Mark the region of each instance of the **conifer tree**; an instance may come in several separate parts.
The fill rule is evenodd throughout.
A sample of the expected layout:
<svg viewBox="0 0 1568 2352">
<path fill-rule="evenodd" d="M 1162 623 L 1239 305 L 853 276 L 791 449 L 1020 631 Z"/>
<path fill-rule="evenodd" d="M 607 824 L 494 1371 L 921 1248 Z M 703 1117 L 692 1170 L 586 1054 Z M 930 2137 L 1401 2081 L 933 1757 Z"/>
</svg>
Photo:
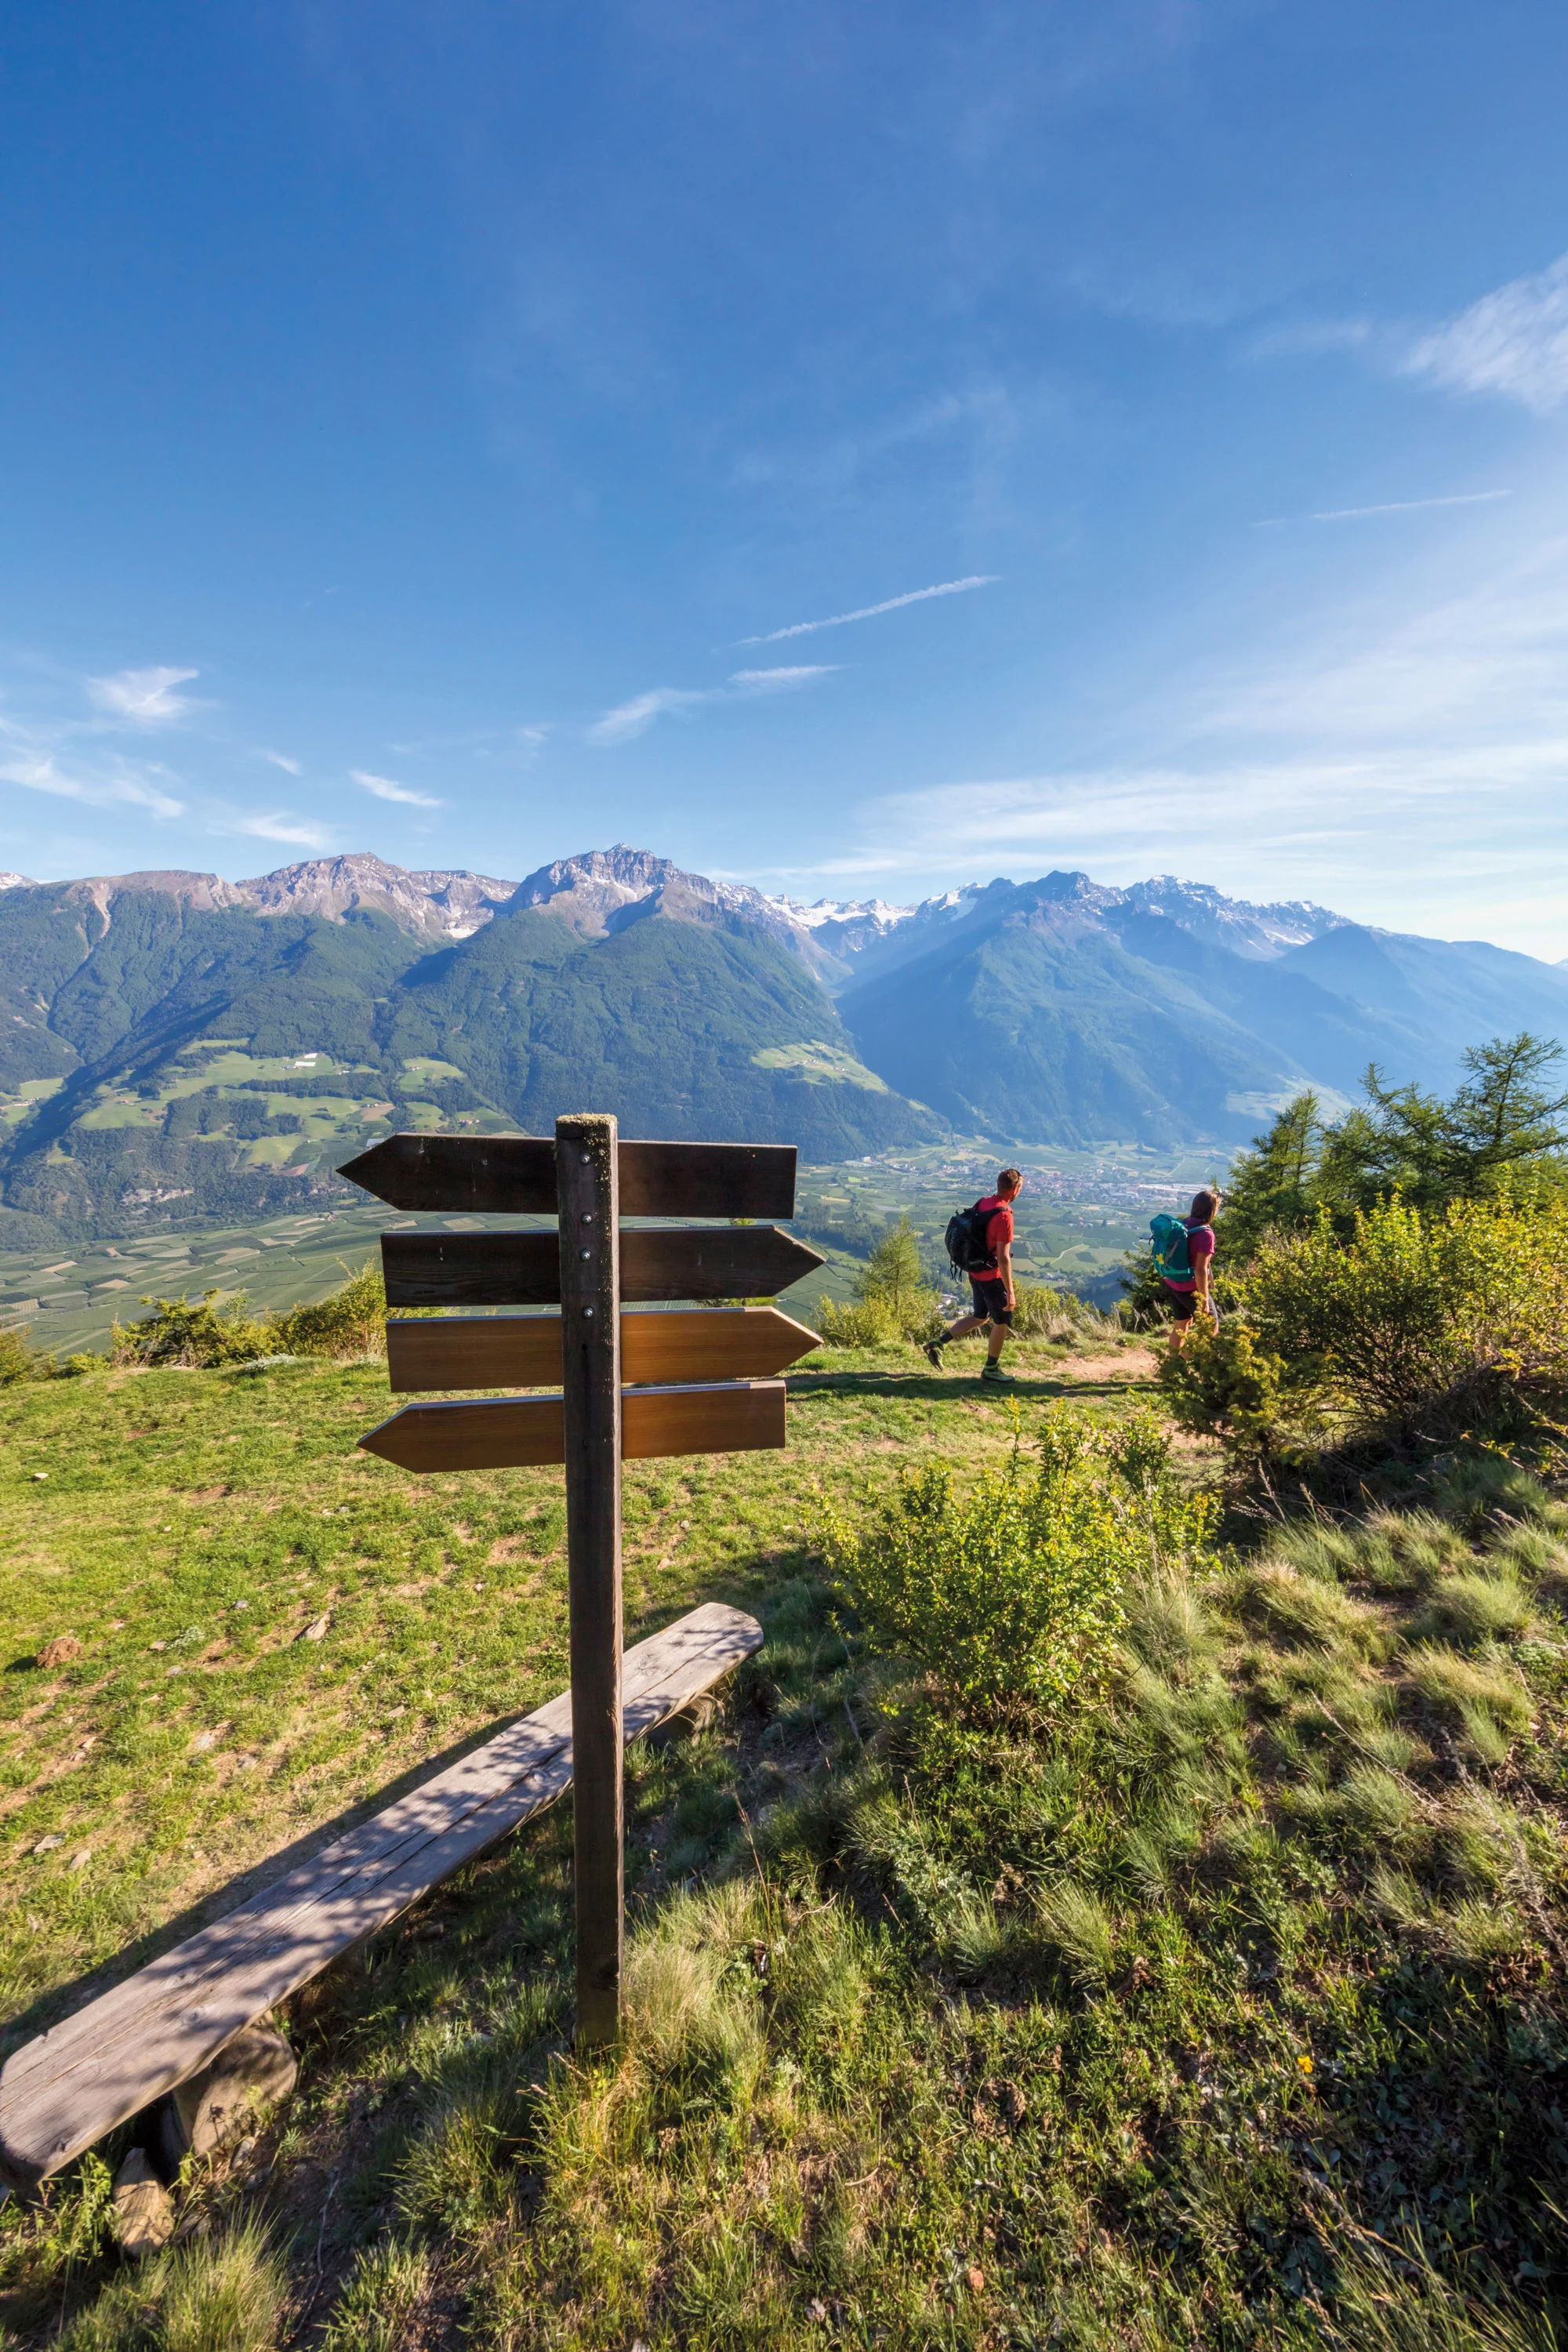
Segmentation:
<svg viewBox="0 0 1568 2352">
<path fill-rule="evenodd" d="M 1310 1223 L 1314 1213 L 1317 1181 L 1324 1140 L 1319 1097 L 1307 1090 L 1280 1111 L 1266 1134 L 1256 1139 L 1252 1150 L 1237 1157 L 1226 1190 L 1219 1227 L 1227 1263 L 1238 1268 L 1247 1262 L 1263 1234 L 1270 1230 L 1291 1232 Z"/>
<path fill-rule="evenodd" d="M 918 1234 L 906 1215 L 900 1217 L 871 1251 L 867 1265 L 855 1277 L 854 1287 L 861 1303 L 882 1305 L 901 1328 L 911 1328 L 921 1320 L 930 1302 L 921 1260 Z"/>
</svg>

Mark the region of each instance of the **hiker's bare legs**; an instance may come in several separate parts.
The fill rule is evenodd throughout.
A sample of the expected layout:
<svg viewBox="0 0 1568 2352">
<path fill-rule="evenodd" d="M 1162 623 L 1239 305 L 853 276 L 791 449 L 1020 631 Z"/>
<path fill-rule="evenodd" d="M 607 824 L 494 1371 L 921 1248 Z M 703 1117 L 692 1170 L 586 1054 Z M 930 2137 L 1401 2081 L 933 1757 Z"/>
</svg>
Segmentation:
<svg viewBox="0 0 1568 2352">
<path fill-rule="evenodd" d="M 943 1346 L 981 1330 L 989 1329 L 988 1360 L 994 1363 L 999 1360 L 1009 1334 L 1009 1327 L 986 1317 L 972 1313 L 960 1318 L 946 1330 L 939 1344 Z"/>
<path fill-rule="evenodd" d="M 1186 1337 L 1201 1317 L 1212 1334 L 1217 1328 L 1217 1321 L 1205 1283 L 1193 1294 L 1194 1303 L 1192 1315 L 1173 1323 L 1171 1340 L 1171 1354 L 1179 1354 L 1184 1347 Z"/>
</svg>

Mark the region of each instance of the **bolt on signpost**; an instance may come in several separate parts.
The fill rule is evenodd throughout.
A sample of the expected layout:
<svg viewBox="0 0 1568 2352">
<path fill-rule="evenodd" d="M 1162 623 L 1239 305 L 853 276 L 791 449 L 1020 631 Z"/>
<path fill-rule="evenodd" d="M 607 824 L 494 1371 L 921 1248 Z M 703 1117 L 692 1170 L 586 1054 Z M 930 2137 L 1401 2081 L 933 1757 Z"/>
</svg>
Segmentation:
<svg viewBox="0 0 1568 2352">
<path fill-rule="evenodd" d="M 577 1935 L 577 2042 L 591 2046 L 618 2034 L 623 1930 L 621 1464 L 624 1458 L 778 1447 L 785 1443 L 783 1370 L 818 1343 L 816 1334 L 771 1307 L 713 1307 L 623 1316 L 624 1304 L 773 1296 L 824 1261 L 775 1226 L 688 1225 L 621 1231 L 620 1217 L 792 1217 L 795 1178 L 795 1147 L 620 1141 L 614 1116 L 584 1113 L 557 1119 L 555 1139 L 392 1135 L 339 1171 L 400 1210 L 557 1214 L 558 1233 L 402 1233 L 383 1236 L 388 1307 L 559 1305 L 559 1315 L 453 1317 L 387 1322 L 389 1382 L 395 1392 L 560 1381 L 557 1392 L 407 1406 L 359 1443 L 405 1468 L 425 1472 L 563 1463 L 566 1486 Z"/>
</svg>

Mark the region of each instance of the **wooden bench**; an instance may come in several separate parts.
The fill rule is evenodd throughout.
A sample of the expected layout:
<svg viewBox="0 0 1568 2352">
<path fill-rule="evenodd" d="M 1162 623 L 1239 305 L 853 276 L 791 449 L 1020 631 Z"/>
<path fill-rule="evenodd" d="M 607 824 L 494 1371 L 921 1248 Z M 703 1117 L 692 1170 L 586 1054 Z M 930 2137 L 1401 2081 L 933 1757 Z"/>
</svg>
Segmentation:
<svg viewBox="0 0 1568 2352">
<path fill-rule="evenodd" d="M 571 1699 L 567 1692 L 508 1728 L 14 2053 L 0 2070 L 0 2183 L 25 2192 L 208 2063 L 236 2033 L 559 1797 L 573 1779 Z M 624 1663 L 624 1728 L 626 1740 L 648 1732 L 689 1704 L 762 1644 L 761 1629 L 747 1614 L 710 1602 L 626 1653 Z"/>
</svg>

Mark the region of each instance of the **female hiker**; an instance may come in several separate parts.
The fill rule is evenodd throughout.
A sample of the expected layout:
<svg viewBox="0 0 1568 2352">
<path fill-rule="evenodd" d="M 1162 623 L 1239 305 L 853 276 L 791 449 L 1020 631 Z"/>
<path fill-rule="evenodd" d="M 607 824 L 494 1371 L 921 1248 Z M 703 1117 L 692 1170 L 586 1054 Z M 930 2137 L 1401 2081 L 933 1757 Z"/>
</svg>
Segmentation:
<svg viewBox="0 0 1568 2352">
<path fill-rule="evenodd" d="M 1219 1208 L 1221 1196 L 1217 1190 L 1205 1187 L 1194 1194 L 1185 1220 L 1165 1217 L 1154 1221 L 1155 1226 L 1170 1228 L 1172 1247 L 1163 1255 L 1160 1232 L 1156 1231 L 1156 1262 L 1160 1264 L 1173 1318 L 1172 1350 L 1180 1350 L 1194 1318 L 1201 1312 L 1212 1328 L 1218 1325 L 1210 1289 L 1210 1271 L 1216 1241 L 1211 1222 Z"/>
</svg>

